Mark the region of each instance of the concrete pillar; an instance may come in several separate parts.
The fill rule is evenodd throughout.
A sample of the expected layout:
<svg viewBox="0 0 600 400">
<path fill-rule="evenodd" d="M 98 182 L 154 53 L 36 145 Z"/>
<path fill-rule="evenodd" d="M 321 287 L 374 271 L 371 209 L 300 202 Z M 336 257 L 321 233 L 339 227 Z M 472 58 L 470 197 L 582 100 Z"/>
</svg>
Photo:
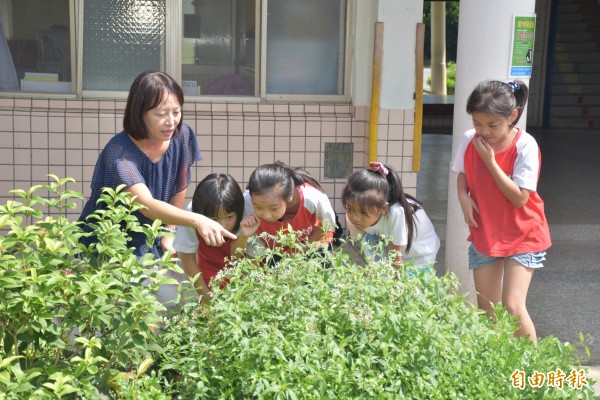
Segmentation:
<svg viewBox="0 0 600 400">
<path fill-rule="evenodd" d="M 423 9 L 423 2 L 411 0 L 378 0 L 377 20 L 384 23 L 382 74 L 382 81 L 380 107 L 384 109 L 414 109 L 415 105 L 414 97 L 416 77 L 415 66 L 416 24 L 422 21 Z"/>
<path fill-rule="evenodd" d="M 447 95 L 446 76 L 446 23 L 445 25 L 446 14 L 445 9 L 446 3 L 441 1 L 431 2 L 431 89 L 431 93 L 437 95 Z"/>
<path fill-rule="evenodd" d="M 466 101 L 474 86 L 482 80 L 493 79 L 508 81 L 508 73 L 512 40 L 513 18 L 514 14 L 522 15 L 535 13 L 535 0 L 460 0 L 457 58 L 456 87 L 454 101 L 452 153 L 453 158 L 464 132 L 472 127 L 472 119 L 465 111 Z M 461 284 L 461 293 L 469 293 L 466 299 L 476 305 L 476 300 L 472 274 L 468 269 L 467 243 L 468 230 L 457 197 L 456 183 L 457 175 L 450 170 L 449 177 L 447 224 L 446 235 L 446 270 L 457 275 Z M 525 110 L 518 124 L 523 130 L 527 119 Z M 522 79 L 528 85 L 528 79 Z"/>
</svg>

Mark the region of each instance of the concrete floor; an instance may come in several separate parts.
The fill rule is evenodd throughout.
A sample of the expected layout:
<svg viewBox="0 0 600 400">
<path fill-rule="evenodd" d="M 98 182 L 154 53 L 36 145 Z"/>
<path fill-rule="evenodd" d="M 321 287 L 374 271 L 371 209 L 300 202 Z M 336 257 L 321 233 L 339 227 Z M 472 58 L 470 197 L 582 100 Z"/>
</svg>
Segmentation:
<svg viewBox="0 0 600 400">
<path fill-rule="evenodd" d="M 533 132 L 542 150 L 542 168 L 538 190 L 544 202 L 554 244 L 548 251 L 545 268 L 535 273 L 528 295 L 528 308 L 540 337 L 552 335 L 563 341 L 578 343 L 580 331 L 587 337 L 591 336 L 595 339 L 587 345 L 591 352 L 591 358 L 587 361 L 582 349 L 582 364 L 594 366 L 597 374 L 600 363 L 600 246 L 600 209 L 599 205 L 600 189 L 600 134 L 568 132 Z M 438 256 L 438 273 L 444 273 L 445 230 L 447 207 L 448 170 L 450 162 L 452 135 L 423 134 L 421 170 L 418 175 L 417 196 L 434 223 L 442 242 L 442 247 Z"/>
</svg>

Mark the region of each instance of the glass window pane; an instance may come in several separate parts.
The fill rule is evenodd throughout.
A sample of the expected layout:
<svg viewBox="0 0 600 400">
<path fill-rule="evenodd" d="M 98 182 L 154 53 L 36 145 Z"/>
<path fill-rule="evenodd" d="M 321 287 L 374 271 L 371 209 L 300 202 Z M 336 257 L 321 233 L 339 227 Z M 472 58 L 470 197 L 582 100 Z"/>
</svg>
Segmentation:
<svg viewBox="0 0 600 400">
<path fill-rule="evenodd" d="M 35 92 L 72 92 L 71 75 L 71 54 L 69 0 L 10 0 L 0 3 L 0 14 L 0 90 L 19 90 Z"/>
<path fill-rule="evenodd" d="M 338 95 L 343 94 L 346 0 L 268 0 L 266 85 L 268 94 L 309 94 Z"/>
<path fill-rule="evenodd" d="M 182 5 L 183 36 L 182 41 L 182 85 L 186 95 L 204 95 L 253 96 L 255 92 L 255 61 L 254 52 L 255 0 L 183 0 Z"/>
<path fill-rule="evenodd" d="M 104 90 L 127 91 L 136 75 L 146 70 L 164 70 L 166 9 L 165 0 L 86 0 L 84 4 L 83 61 L 83 90 Z"/>
</svg>

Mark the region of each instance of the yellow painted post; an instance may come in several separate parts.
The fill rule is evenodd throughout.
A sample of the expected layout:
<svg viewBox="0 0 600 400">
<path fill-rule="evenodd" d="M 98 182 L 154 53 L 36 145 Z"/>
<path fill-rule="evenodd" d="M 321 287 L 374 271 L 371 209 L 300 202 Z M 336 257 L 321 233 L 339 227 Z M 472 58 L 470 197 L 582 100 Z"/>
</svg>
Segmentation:
<svg viewBox="0 0 600 400">
<path fill-rule="evenodd" d="M 375 22 L 373 61 L 372 90 L 369 127 L 369 162 L 373 161 L 377 161 L 378 153 L 377 149 L 378 139 L 378 122 L 381 86 L 381 66 L 383 51 L 383 22 Z"/>
<path fill-rule="evenodd" d="M 420 172 L 422 137 L 423 113 L 423 86 L 424 64 L 424 38 L 425 26 L 422 22 L 417 24 L 416 39 L 416 51 L 415 49 L 416 67 L 415 108 L 414 137 L 413 149 L 412 170 L 414 172 Z"/>
</svg>

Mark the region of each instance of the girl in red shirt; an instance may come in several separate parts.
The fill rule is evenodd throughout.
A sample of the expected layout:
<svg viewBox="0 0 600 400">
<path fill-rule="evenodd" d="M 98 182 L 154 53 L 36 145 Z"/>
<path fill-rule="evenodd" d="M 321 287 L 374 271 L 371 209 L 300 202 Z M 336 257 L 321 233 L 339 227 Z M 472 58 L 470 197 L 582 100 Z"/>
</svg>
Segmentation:
<svg viewBox="0 0 600 400">
<path fill-rule="evenodd" d="M 473 270 L 478 306 L 493 317 L 493 304 L 502 303 L 511 314 L 519 317 L 519 328 L 515 336 L 527 336 L 536 344 L 536 330 L 526 308 L 526 297 L 534 270 L 541 267 L 547 250 L 551 245 L 550 235 L 544 211 L 544 203 L 536 191 L 540 168 L 541 156 L 535 139 L 525 131 L 515 126 L 522 114 L 527 101 L 528 87 L 522 82 L 484 81 L 477 85 L 467 100 L 466 110 L 472 117 L 474 128 L 466 132 L 453 163 L 453 171 L 459 172 L 457 184 L 459 201 L 470 232 L 469 268 Z"/>
<path fill-rule="evenodd" d="M 204 240 L 192 227 L 178 226 L 176 236 L 173 245 L 177 252 L 185 272 L 189 277 L 196 279 L 194 285 L 198 294 L 202 296 L 201 302 L 205 303 L 208 299 L 210 281 L 224 268 L 228 265 L 228 261 L 236 252 L 238 241 L 244 240 L 253 233 L 241 227 L 244 210 L 244 197 L 239 185 L 233 177 L 227 174 L 220 174 L 212 173 L 205 177 L 196 187 L 192 201 L 188 206 L 188 210 L 201 214 L 217 222 L 224 228 L 231 232 L 236 232 L 240 234 L 235 241 L 225 237 L 223 246 L 209 246 Z"/>
<path fill-rule="evenodd" d="M 277 246 L 274 240 L 273 236 L 280 232 L 290 229 L 298 233 L 298 242 L 305 243 L 318 242 L 327 247 L 331 245 L 334 230 L 336 226 L 336 216 L 328 197 L 324 192 L 319 182 L 302 169 L 290 167 L 281 162 L 262 165 L 255 169 L 249 178 L 248 189 L 244 195 L 246 200 L 246 214 L 250 217 L 241 225 L 254 228 L 258 234 L 264 233 L 268 235 L 261 235 L 261 239 L 264 245 L 270 248 Z"/>
</svg>

